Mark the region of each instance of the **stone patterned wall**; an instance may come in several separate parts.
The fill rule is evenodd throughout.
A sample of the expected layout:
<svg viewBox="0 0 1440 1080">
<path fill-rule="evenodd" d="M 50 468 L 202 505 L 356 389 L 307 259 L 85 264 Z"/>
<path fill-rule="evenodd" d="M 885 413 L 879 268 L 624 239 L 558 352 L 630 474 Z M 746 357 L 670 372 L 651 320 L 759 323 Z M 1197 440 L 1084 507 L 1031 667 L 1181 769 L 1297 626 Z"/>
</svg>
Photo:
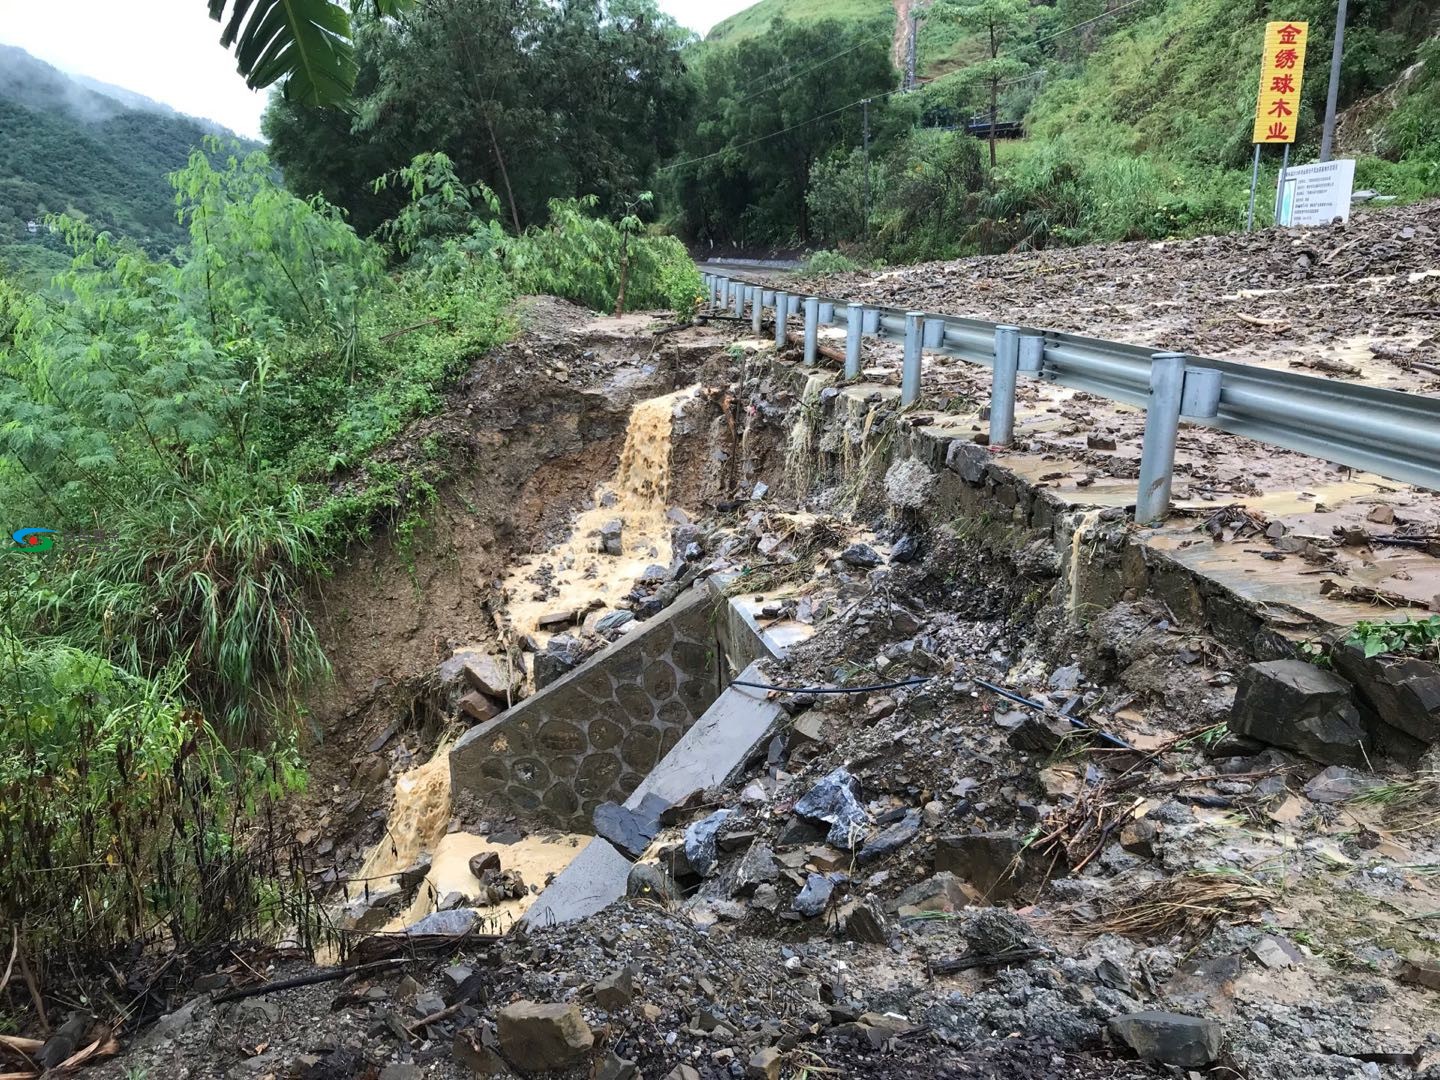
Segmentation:
<svg viewBox="0 0 1440 1080">
<path fill-rule="evenodd" d="M 502 802 L 571 831 L 590 832 L 593 808 L 608 799 L 621 803 L 717 697 L 723 660 L 717 622 L 729 604 L 701 585 L 680 598 L 664 613 L 591 658 L 563 680 L 548 687 L 503 714 L 468 731 L 450 752 L 453 791 L 469 791 L 488 802 Z"/>
</svg>

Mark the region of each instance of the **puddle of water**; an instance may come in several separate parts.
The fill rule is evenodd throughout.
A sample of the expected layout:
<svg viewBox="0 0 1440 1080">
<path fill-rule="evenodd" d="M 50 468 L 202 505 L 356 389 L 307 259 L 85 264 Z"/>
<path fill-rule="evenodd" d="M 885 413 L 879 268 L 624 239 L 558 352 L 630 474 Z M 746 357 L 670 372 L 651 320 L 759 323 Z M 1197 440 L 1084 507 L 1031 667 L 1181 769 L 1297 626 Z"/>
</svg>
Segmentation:
<svg viewBox="0 0 1440 1080">
<path fill-rule="evenodd" d="M 600 606 L 610 607 L 633 588 L 635 581 L 652 563 L 668 567 L 672 557 L 670 534 L 672 524 L 667 518 L 671 470 L 671 436 L 675 411 L 696 394 L 694 386 L 635 405 L 616 472 L 612 480 L 596 489 L 593 507 L 576 516 L 569 538 L 546 553 L 517 562 L 505 580 L 505 589 L 512 598 L 507 611 L 510 624 L 519 633 L 535 632 L 541 617 L 550 612 Z M 618 520 L 622 523 L 622 555 L 609 557 L 601 552 L 598 532 L 604 524 Z M 555 571 L 547 599 L 533 599 L 539 586 L 531 579 L 537 569 L 547 562 Z"/>
</svg>

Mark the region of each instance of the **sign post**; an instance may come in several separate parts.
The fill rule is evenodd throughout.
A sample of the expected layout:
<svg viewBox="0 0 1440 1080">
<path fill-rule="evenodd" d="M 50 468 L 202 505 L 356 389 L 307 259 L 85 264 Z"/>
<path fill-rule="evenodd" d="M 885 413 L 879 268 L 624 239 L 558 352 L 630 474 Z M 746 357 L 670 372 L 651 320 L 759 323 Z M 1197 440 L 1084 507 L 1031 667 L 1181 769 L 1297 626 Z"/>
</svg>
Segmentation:
<svg viewBox="0 0 1440 1080">
<path fill-rule="evenodd" d="M 1303 80 L 1304 62 L 1308 36 L 1308 22 L 1269 22 L 1266 27 L 1265 40 L 1253 133 L 1255 149 L 1247 232 L 1253 227 L 1254 210 L 1261 146 L 1268 144 L 1284 144 L 1286 153 L 1281 173 L 1281 189 L 1287 172 L 1289 146 L 1295 141 L 1296 125 Z"/>
<path fill-rule="evenodd" d="M 1329 224 L 1335 220 L 1347 221 L 1349 216 L 1355 165 L 1354 159 L 1336 159 L 1329 161 L 1291 167 L 1281 176 L 1277 191 L 1277 224 L 1288 226 L 1309 226 Z"/>
</svg>

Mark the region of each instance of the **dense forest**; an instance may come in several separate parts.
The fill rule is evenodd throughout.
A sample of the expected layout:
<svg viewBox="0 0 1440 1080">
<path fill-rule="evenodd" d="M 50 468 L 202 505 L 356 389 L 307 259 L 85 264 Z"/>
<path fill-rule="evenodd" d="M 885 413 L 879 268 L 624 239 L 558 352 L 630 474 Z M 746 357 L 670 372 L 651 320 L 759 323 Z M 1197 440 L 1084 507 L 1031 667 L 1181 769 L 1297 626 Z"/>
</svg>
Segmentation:
<svg viewBox="0 0 1440 1080">
<path fill-rule="evenodd" d="M 395 19 L 360 18 L 356 31 L 357 109 L 352 115 L 275 101 L 265 121 L 275 156 L 295 191 L 317 191 L 348 210 L 362 231 L 393 211 L 393 192 L 375 193 L 368 178 L 432 145 L 501 194 L 504 222 L 513 232 L 542 217 L 548 197 L 595 194 L 604 213 L 619 214 L 637 192 L 655 192 L 651 218 L 699 245 L 838 247 L 866 259 L 909 260 L 1107 239 L 1156 238 L 1241 227 L 1249 188 L 1250 131 L 1261 30 L 1282 8 L 1243 0 L 1063 0 L 1035 7 L 1018 0 L 937 0 L 919 20 L 916 90 L 900 94 L 894 11 L 881 0 L 816 5 L 800 0 L 765 0 L 696 41 L 645 3 L 563 5 L 438 0 Z M 1440 132 L 1430 6 L 1413 0 L 1388 0 L 1351 11 L 1339 106 L 1362 105 L 1342 127 L 1341 151 L 1360 157 L 1357 183 L 1403 199 L 1440 191 Z M 1305 84 L 1296 161 L 1313 159 L 1320 139 L 1333 9 L 1319 0 L 1295 0 L 1283 15 L 1311 22 L 1310 77 Z M 993 103 L 998 119 L 1022 121 L 1029 137 L 988 147 L 963 132 L 966 119 L 987 114 Z M 1264 160 L 1262 188 L 1272 189 L 1280 155 Z M 483 40 L 486 64 L 473 63 Z"/>
<path fill-rule="evenodd" d="M 63 214 L 124 236 L 151 254 L 166 254 L 185 238 L 166 175 L 184 166 L 188 156 L 207 134 L 222 133 L 216 125 L 167 112 L 162 106 L 140 107 L 133 94 L 129 105 L 91 89 L 17 48 L 0 45 L 0 263 L 42 275 L 63 269 L 67 262 L 63 237 L 43 227 L 48 214 Z"/>
</svg>

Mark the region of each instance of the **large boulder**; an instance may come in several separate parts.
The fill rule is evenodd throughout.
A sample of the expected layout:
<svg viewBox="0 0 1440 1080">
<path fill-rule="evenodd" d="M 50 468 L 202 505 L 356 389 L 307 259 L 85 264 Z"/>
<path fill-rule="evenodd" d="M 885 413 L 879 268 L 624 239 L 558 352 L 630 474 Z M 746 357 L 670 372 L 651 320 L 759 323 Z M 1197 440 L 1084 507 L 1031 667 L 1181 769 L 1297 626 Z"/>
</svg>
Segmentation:
<svg viewBox="0 0 1440 1080">
<path fill-rule="evenodd" d="M 670 805 L 666 800 L 652 793 L 646 793 L 637 809 L 632 810 L 612 801 L 603 802 L 593 811 L 592 820 L 596 835 L 603 837 L 632 859 L 637 859 L 643 854 L 660 829 L 660 815 Z"/>
<path fill-rule="evenodd" d="M 1433 744 L 1440 741 L 1440 664 L 1414 657 L 1383 654 L 1367 658 L 1362 649 L 1352 645 L 1340 645 L 1331 650 L 1331 659 L 1336 669 L 1355 685 L 1361 697 L 1375 712 L 1383 722 L 1422 742 Z"/>
<path fill-rule="evenodd" d="M 444 685 L 451 685 L 461 680 L 482 693 L 501 700 L 513 699 L 522 686 L 522 672 L 504 658 L 479 649 L 464 648 L 458 650 L 439 666 L 439 678 Z"/>
<path fill-rule="evenodd" d="M 1198 1068 L 1210 1064 L 1219 1056 L 1223 1031 L 1217 1022 L 1197 1017 L 1160 1011 L 1146 1011 L 1115 1016 L 1110 1022 L 1111 1033 L 1125 1043 L 1143 1059 L 1181 1067 Z"/>
<path fill-rule="evenodd" d="M 853 851 L 864 839 L 869 827 L 869 817 L 858 799 L 859 782 L 845 768 L 837 768 L 825 776 L 793 806 L 794 813 L 803 819 L 828 824 L 827 841 L 833 846 Z"/>
<path fill-rule="evenodd" d="M 594 1037 L 579 1008 L 569 1004 L 545 1004 L 521 1000 L 505 1007 L 498 1015 L 498 1032 L 501 1048 L 506 1058 L 524 1071 L 535 1073 L 571 1068 L 585 1060 L 593 1047 Z"/>
<path fill-rule="evenodd" d="M 1241 671 L 1229 726 L 1233 732 L 1297 752 L 1325 764 L 1364 765 L 1371 740 L 1354 700 L 1351 683 L 1338 675 L 1301 660 L 1287 659 L 1251 664 Z"/>
</svg>

